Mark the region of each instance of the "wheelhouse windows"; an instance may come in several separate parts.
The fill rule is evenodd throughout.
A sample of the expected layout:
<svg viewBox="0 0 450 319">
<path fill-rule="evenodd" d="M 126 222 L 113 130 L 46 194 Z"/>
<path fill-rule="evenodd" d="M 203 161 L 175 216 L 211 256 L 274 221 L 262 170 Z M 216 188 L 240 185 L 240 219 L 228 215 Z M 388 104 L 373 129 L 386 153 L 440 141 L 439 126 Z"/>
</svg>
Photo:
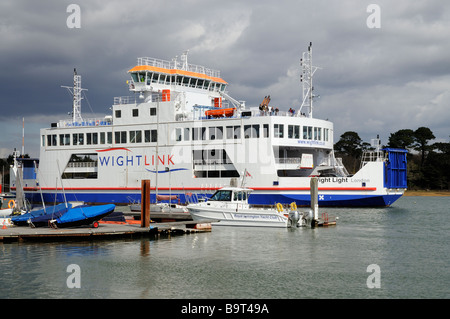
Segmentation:
<svg viewBox="0 0 450 319">
<path fill-rule="evenodd" d="M 226 190 L 220 190 L 218 191 L 212 195 L 212 197 L 207 201 L 231 201 L 231 199 L 232 191 Z"/>
</svg>

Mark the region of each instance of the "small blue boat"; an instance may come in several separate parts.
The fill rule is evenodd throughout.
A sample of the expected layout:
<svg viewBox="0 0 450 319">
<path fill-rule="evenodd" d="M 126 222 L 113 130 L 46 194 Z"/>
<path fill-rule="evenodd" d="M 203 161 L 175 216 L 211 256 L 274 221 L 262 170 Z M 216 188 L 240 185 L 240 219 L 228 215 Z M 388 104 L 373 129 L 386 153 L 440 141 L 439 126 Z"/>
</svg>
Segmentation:
<svg viewBox="0 0 450 319">
<path fill-rule="evenodd" d="M 47 221 L 52 218 L 51 216 L 58 216 L 68 211 L 73 205 L 69 204 L 62 203 L 54 206 L 46 207 L 45 209 L 41 209 L 33 211 L 19 215 L 14 215 L 11 219 L 12 223 L 17 226 L 24 226 L 29 225 L 29 220 L 32 221 L 37 218 L 48 215 L 49 219 L 46 220 L 45 225 L 47 225 Z"/>
<path fill-rule="evenodd" d="M 71 227 L 87 225 L 93 224 L 96 228 L 98 225 L 98 220 L 102 219 L 113 212 L 115 208 L 115 204 L 105 204 L 107 205 L 87 206 L 80 206 L 70 209 L 66 212 L 60 216 L 55 218 L 51 221 L 52 225 L 58 227 Z"/>
</svg>

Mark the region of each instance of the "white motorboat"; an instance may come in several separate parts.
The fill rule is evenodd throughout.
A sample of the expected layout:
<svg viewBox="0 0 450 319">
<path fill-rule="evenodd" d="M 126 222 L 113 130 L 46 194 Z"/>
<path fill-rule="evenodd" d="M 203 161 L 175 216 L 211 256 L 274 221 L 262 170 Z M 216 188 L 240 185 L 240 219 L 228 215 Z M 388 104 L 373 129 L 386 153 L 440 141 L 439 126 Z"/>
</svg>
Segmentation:
<svg viewBox="0 0 450 319">
<path fill-rule="evenodd" d="M 295 203 L 292 203 L 288 209 L 279 204 L 274 208 L 269 209 L 265 208 L 254 207 L 247 202 L 252 189 L 235 187 L 224 187 L 215 192 L 206 202 L 201 202 L 187 205 L 187 207 L 194 221 L 211 221 L 211 225 L 234 226 L 251 226 L 274 227 L 293 227 L 306 225 L 306 218 L 311 214 L 298 212 Z"/>
</svg>

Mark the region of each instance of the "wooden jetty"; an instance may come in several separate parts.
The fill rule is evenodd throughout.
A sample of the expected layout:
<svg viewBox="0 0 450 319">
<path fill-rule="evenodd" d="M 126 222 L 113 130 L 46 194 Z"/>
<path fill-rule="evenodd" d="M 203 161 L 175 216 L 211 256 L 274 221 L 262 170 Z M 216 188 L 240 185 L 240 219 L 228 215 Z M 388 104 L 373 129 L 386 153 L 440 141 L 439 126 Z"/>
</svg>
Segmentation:
<svg viewBox="0 0 450 319">
<path fill-rule="evenodd" d="M 110 239 L 124 237 L 129 237 L 134 238 L 148 236 L 158 236 L 164 234 L 184 234 L 196 232 L 211 232 L 211 221 L 202 221 L 184 220 L 165 222 L 151 222 L 150 215 L 150 180 L 142 180 L 141 193 L 142 191 L 142 205 L 141 215 L 139 220 L 126 220 L 123 222 L 100 221 L 98 228 L 90 225 L 70 228 L 60 228 L 44 227 L 34 228 L 26 226 L 3 226 L 0 230 L 0 241 L 6 242 L 30 240 L 39 241 L 84 240 L 101 239 Z"/>
<path fill-rule="evenodd" d="M 57 228 L 45 227 L 33 228 L 26 226 L 11 226 L 0 229 L 0 241 L 6 242 L 23 241 L 53 241 L 76 240 L 111 239 L 122 238 L 127 238 L 152 237 L 169 234 L 186 234 L 198 232 L 211 232 L 211 223 L 206 223 L 187 221 L 181 222 L 152 223 L 147 227 L 142 227 L 138 224 L 134 223 L 130 224 L 128 223 L 100 222 L 97 228 L 87 226 L 83 227 L 63 228 Z"/>
</svg>

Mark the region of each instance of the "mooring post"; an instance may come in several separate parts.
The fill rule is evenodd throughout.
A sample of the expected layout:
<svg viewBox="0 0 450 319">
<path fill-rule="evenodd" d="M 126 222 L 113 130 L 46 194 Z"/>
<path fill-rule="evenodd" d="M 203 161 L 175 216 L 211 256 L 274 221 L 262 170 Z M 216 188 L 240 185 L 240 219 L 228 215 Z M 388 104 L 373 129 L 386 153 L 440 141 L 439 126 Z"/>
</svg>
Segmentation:
<svg viewBox="0 0 450 319">
<path fill-rule="evenodd" d="M 318 179 L 317 177 L 313 177 L 310 181 L 310 190 L 311 204 L 311 208 L 313 212 L 313 217 L 311 223 L 311 227 L 314 227 L 318 225 Z"/>
<path fill-rule="evenodd" d="M 150 225 L 150 180 L 142 180 L 141 183 L 141 227 L 149 227 Z"/>
</svg>

